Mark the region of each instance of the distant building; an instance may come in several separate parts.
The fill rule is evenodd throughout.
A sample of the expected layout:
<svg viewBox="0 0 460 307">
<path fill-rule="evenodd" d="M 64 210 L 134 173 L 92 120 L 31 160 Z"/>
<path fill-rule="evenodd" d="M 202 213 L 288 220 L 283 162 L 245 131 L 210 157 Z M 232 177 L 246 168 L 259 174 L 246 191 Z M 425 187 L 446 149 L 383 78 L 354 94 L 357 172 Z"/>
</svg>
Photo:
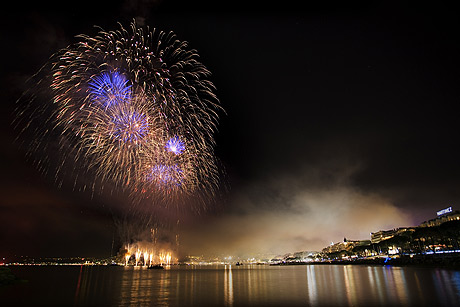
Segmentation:
<svg viewBox="0 0 460 307">
<path fill-rule="evenodd" d="M 316 255 L 318 253 L 314 251 L 301 251 L 299 252 L 295 252 L 293 255 L 293 257 L 300 258 L 300 259 L 304 259 L 308 257 L 312 257 Z"/>
<path fill-rule="evenodd" d="M 448 207 L 448 208 L 441 210 L 437 212 L 437 217 L 428 221 L 426 221 L 420 224 L 419 227 L 429 227 L 438 226 L 445 222 L 456 220 L 460 220 L 460 211 L 452 211 L 452 207 Z M 371 243 L 376 244 L 380 242 L 391 238 L 397 235 L 403 234 L 407 232 L 413 232 L 418 227 L 400 227 L 402 228 L 397 228 L 390 230 L 381 230 L 377 232 L 371 234 Z"/>
<path fill-rule="evenodd" d="M 452 211 L 452 207 L 448 207 L 448 208 L 441 210 L 437 212 L 437 217 L 433 219 L 431 219 L 420 224 L 420 227 L 431 227 L 438 226 L 445 222 L 456 220 L 460 220 L 460 212 L 458 211 Z"/>
<path fill-rule="evenodd" d="M 314 258 L 319 257 L 319 253 L 315 251 L 301 251 L 293 254 L 292 256 L 296 261 L 307 262 L 312 261 Z"/>
<path fill-rule="evenodd" d="M 326 247 L 322 251 L 322 253 L 327 253 L 325 254 L 331 253 L 338 252 L 346 250 L 346 251 L 350 251 L 356 246 L 369 245 L 371 242 L 368 240 L 347 240 L 345 237 L 343 242 L 339 242 Z"/>
<path fill-rule="evenodd" d="M 395 229 L 391 229 L 393 230 L 381 230 L 377 232 L 373 233 L 371 233 L 371 242 L 372 244 L 376 244 L 384 240 L 386 240 L 392 238 L 395 234 Z"/>
<path fill-rule="evenodd" d="M 371 242 L 372 244 L 376 244 L 380 242 L 391 238 L 397 235 L 399 235 L 403 234 L 407 232 L 411 232 L 415 231 L 415 227 L 399 227 L 401 228 L 397 228 L 390 230 L 381 230 L 377 232 L 373 233 L 371 233 Z"/>
</svg>

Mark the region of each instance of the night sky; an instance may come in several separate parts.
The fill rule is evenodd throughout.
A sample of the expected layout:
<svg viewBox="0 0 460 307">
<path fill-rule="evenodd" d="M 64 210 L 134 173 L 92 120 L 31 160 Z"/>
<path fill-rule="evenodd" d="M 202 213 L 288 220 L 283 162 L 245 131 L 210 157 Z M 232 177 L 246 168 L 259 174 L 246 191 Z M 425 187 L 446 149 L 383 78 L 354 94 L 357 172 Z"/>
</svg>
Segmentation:
<svg viewBox="0 0 460 307">
<path fill-rule="evenodd" d="M 194 6 L 180 1 L 81 1 L 58 5 L 42 3 L 27 7 L 18 4 L 1 14 L 1 99 L 3 107 L 0 133 L 3 141 L 0 153 L 0 256 L 28 255 L 39 256 L 110 256 L 112 240 L 116 235 L 111 201 L 93 199 L 64 187 L 60 189 L 37 172 L 14 140 L 17 135 L 11 125 L 15 103 L 25 89 L 25 80 L 37 71 L 53 53 L 76 41 L 75 34 L 97 35 L 96 24 L 107 30 L 117 29 L 118 20 L 126 27 L 133 18 L 152 27 L 176 33 L 179 39 L 188 41 L 212 73 L 211 79 L 217 87 L 217 94 L 227 114 L 222 114 L 216 139 L 216 152 L 226 169 L 229 191 L 216 212 L 203 215 L 183 230 L 184 246 L 192 252 L 239 253 L 284 253 L 302 250 L 319 250 L 332 241 L 337 242 L 343 239 L 368 239 L 370 232 L 402 226 L 415 226 L 435 216 L 437 211 L 450 206 L 460 210 L 460 152 L 457 104 L 460 98 L 460 44 L 458 11 L 448 5 L 424 6 L 381 1 L 370 4 L 301 6 L 295 2 L 283 1 L 268 7 L 259 2 L 193 2 Z"/>
</svg>

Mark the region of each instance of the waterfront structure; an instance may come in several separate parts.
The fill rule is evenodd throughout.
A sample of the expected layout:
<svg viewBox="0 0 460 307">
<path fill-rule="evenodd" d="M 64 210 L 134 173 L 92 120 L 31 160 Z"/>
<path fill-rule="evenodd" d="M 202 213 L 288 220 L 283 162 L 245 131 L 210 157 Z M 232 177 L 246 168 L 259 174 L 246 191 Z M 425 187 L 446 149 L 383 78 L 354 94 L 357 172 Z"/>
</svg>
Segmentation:
<svg viewBox="0 0 460 307">
<path fill-rule="evenodd" d="M 416 253 L 422 254 L 435 253 L 456 253 L 460 252 L 460 211 L 454 211 L 451 206 L 437 212 L 437 217 L 422 223 L 418 226 L 414 227 L 401 227 L 388 230 L 381 230 L 377 232 L 371 233 L 371 240 L 365 240 L 355 241 L 344 239 L 343 242 L 333 243 L 322 250 L 322 256 L 327 259 L 346 259 L 356 257 L 366 257 L 379 255 L 394 256 L 399 254 L 412 255 Z"/>
<path fill-rule="evenodd" d="M 421 223 L 419 227 L 431 227 L 438 226 L 445 222 L 457 220 L 460 220 L 460 211 L 452 211 L 452 207 L 448 207 L 448 208 L 441 210 L 437 212 L 437 217 Z"/>
<path fill-rule="evenodd" d="M 295 262 L 308 262 L 312 261 L 316 258 L 320 257 L 318 252 L 314 251 L 302 251 L 298 252 L 295 252 L 292 256 Z"/>
<path fill-rule="evenodd" d="M 369 245 L 371 241 L 367 240 L 348 240 L 344 238 L 343 242 L 334 243 L 326 247 L 322 250 L 322 253 L 328 254 L 343 251 L 351 251 L 354 247 L 359 246 Z"/>
<path fill-rule="evenodd" d="M 396 228 L 389 230 L 381 230 L 377 232 L 373 233 L 371 233 L 371 243 L 374 244 L 380 243 L 380 242 L 391 238 L 397 235 L 400 235 L 409 232 L 414 232 L 416 228 L 414 227 L 398 227 L 400 228 Z"/>
</svg>

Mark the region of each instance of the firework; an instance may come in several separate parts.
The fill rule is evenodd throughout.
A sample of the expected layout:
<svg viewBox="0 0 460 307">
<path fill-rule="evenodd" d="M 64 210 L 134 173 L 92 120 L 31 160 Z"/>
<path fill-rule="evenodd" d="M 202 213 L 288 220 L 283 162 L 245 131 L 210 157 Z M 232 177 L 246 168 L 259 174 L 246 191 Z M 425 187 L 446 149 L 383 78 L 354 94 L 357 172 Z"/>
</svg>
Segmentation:
<svg viewBox="0 0 460 307">
<path fill-rule="evenodd" d="M 133 244 L 128 245 L 123 248 L 124 253 L 121 258 L 125 265 L 145 266 L 158 265 L 156 264 L 164 265 L 168 265 L 179 262 L 173 251 L 169 249 L 164 247 L 160 247 L 150 242 L 140 241 Z"/>
<path fill-rule="evenodd" d="M 119 30 L 107 32 L 102 30 L 94 37 L 83 35 L 77 36 L 79 41 L 54 55 L 44 71 L 49 72 L 38 82 L 50 95 L 50 101 L 45 102 L 44 107 L 36 108 L 37 99 L 29 99 L 30 114 L 26 128 L 34 127 L 35 139 L 39 145 L 31 146 L 32 150 L 42 150 L 50 140 L 57 135 L 62 158 L 57 173 L 69 165 L 74 165 L 74 173 L 77 167 L 93 174 L 93 187 L 95 182 L 125 190 L 137 198 L 160 199 L 164 202 L 194 195 L 213 195 L 218 186 L 218 170 L 214 153 L 214 141 L 213 136 L 218 120 L 218 113 L 222 110 L 216 97 L 214 85 L 208 80 L 210 73 L 198 59 L 196 51 L 188 48 L 187 42 L 179 41 L 173 33 L 140 28 L 133 23 L 128 31 L 120 25 Z M 37 123 L 35 119 L 45 117 L 45 121 Z"/>
</svg>

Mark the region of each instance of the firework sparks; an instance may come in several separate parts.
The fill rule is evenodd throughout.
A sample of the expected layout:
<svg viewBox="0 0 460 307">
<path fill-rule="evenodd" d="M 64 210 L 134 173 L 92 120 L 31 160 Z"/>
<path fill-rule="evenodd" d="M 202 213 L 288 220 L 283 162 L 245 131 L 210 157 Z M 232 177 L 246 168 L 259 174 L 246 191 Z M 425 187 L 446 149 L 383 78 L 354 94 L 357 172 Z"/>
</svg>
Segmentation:
<svg viewBox="0 0 460 307">
<path fill-rule="evenodd" d="M 165 147 L 167 151 L 171 152 L 177 155 L 179 155 L 183 153 L 185 149 L 185 145 L 183 141 L 182 141 L 176 136 L 168 140 Z"/>
<path fill-rule="evenodd" d="M 49 142 L 58 132 L 62 158 L 74 161 L 64 161 L 59 165 L 77 165 L 81 168 L 93 171 L 95 182 L 123 188 L 138 198 L 154 198 L 160 196 L 162 200 L 176 199 L 183 196 L 198 195 L 213 195 L 218 185 L 218 173 L 214 151 L 213 135 L 217 125 L 218 117 L 217 113 L 222 110 L 214 93 L 215 88 L 208 78 L 210 73 L 198 59 L 196 51 L 189 49 L 186 42 L 179 41 L 173 33 L 139 28 L 133 22 L 129 31 L 120 26 L 118 31 L 101 31 L 94 37 L 83 35 L 78 36 L 79 41 L 55 54 L 48 65 L 49 73 L 38 83 L 49 84 L 48 90 L 52 98 L 41 108 L 36 108 L 37 99 L 30 99 L 28 109 L 31 114 L 27 119 L 26 129 L 44 124 L 36 122 L 37 114 L 47 116 L 44 129 L 35 129 L 36 139 L 43 143 Z M 34 150 L 43 149 L 38 144 Z"/>
<path fill-rule="evenodd" d="M 174 255 L 172 251 L 167 249 L 161 248 L 152 243 L 146 242 L 138 242 L 134 244 L 124 247 L 125 251 L 124 257 L 125 265 L 144 266 L 149 266 L 158 264 L 161 265 L 169 265 L 177 262 L 177 258 L 174 258 Z"/>
<path fill-rule="evenodd" d="M 88 85 L 91 99 L 94 103 L 98 103 L 105 107 L 108 107 L 114 104 L 121 103 L 129 102 L 131 98 L 131 85 L 129 85 L 128 80 L 122 75 L 117 72 L 105 72 L 98 76 L 92 78 Z"/>
<path fill-rule="evenodd" d="M 182 170 L 176 165 L 168 166 L 170 165 L 156 165 L 152 168 L 151 175 L 151 180 L 160 186 L 169 186 L 171 185 L 180 186 L 181 182 L 182 174 Z"/>
</svg>

